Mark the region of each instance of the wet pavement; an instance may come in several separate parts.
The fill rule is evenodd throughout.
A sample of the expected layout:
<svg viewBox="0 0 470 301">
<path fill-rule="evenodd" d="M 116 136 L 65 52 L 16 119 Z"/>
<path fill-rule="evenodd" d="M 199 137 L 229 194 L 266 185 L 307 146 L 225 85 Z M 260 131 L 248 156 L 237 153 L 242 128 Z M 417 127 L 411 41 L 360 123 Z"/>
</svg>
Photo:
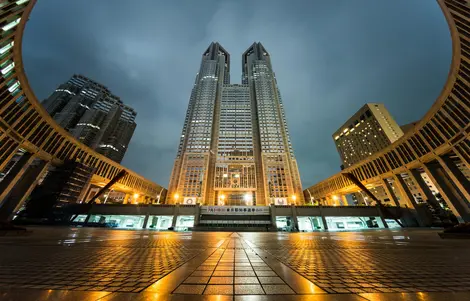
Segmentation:
<svg viewBox="0 0 470 301">
<path fill-rule="evenodd" d="M 440 240 L 436 230 L 382 230 L 357 232 L 275 233 L 188 232 L 182 233 L 103 229 L 97 228 L 56 228 L 34 227 L 31 236 L 13 237 L 0 237 L 0 300 L 241 300 L 255 301 L 260 300 L 367 300 L 371 301 L 394 300 L 410 301 L 415 300 L 470 300 L 470 240 Z"/>
</svg>

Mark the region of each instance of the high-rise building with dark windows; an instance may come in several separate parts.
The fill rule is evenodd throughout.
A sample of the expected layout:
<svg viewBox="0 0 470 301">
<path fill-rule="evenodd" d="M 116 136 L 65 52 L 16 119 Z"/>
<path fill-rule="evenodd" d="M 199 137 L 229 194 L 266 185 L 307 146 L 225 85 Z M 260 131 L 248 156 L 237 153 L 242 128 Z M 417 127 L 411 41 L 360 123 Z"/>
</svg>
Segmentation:
<svg viewBox="0 0 470 301">
<path fill-rule="evenodd" d="M 190 204 L 199 203 L 207 205 L 258 205 L 303 203 L 303 197 L 298 169 L 290 140 L 283 106 L 269 54 L 261 43 L 254 43 L 242 56 L 242 84 L 230 84 L 230 54 L 218 43 L 212 43 L 203 54 L 201 63 L 190 98 L 176 159 L 170 180 L 168 202 Z"/>
<path fill-rule="evenodd" d="M 136 115 L 135 110 L 123 103 L 120 98 L 111 93 L 108 88 L 92 80 L 81 75 L 74 75 L 65 83 L 60 85 L 48 98 L 43 101 L 43 105 L 56 122 L 71 133 L 75 137 L 86 145 L 96 150 L 100 153 L 117 162 L 121 162 L 127 149 L 128 145 L 136 127 L 135 119 Z"/>
</svg>

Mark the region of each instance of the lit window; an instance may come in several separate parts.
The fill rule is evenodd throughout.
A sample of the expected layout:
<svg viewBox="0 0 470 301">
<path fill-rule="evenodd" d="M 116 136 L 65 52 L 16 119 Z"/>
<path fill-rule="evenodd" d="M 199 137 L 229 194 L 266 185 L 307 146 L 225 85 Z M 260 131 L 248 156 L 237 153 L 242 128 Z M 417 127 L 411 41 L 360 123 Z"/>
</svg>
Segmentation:
<svg viewBox="0 0 470 301">
<path fill-rule="evenodd" d="M 2 31 L 7 31 L 13 28 L 18 24 L 19 24 L 21 18 L 19 16 L 17 19 L 9 23 L 2 28 L 4 30 Z"/>
</svg>

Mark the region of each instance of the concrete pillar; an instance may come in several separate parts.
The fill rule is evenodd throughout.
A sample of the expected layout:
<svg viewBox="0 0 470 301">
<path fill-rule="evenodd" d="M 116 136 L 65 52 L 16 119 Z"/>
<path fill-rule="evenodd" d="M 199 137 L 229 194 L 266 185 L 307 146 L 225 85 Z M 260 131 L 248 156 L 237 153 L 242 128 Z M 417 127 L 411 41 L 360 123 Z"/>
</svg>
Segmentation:
<svg viewBox="0 0 470 301">
<path fill-rule="evenodd" d="M 322 221 L 324 229 L 324 230 L 328 230 L 328 226 L 327 223 L 326 218 L 322 209 L 323 206 L 321 205 L 320 204 L 319 209 L 321 216 Z"/>
<path fill-rule="evenodd" d="M 270 204 L 270 213 L 271 223 L 273 226 L 273 227 L 277 228 L 276 221 L 276 208 L 274 204 Z"/>
<path fill-rule="evenodd" d="M 0 207 L 1 207 L 5 199 L 13 188 L 23 175 L 26 170 L 34 159 L 33 155 L 30 153 L 25 153 L 18 161 L 13 167 L 0 184 Z"/>
<path fill-rule="evenodd" d="M 395 206 L 400 207 L 400 204 L 398 199 L 396 195 L 393 190 L 392 186 L 391 185 L 388 181 L 387 179 L 384 179 L 382 180 L 385 186 L 385 189 L 387 193 L 393 202 L 394 202 Z"/>
<path fill-rule="evenodd" d="M 376 207 L 381 221 L 384 227 L 385 228 L 389 228 L 388 225 L 385 220 L 382 209 L 382 206 L 381 206 L 377 204 Z"/>
<path fill-rule="evenodd" d="M 123 204 L 127 204 L 129 200 L 130 195 L 126 193 L 123 201 Z"/>
<path fill-rule="evenodd" d="M 291 204 L 291 209 L 293 222 L 295 230 L 295 231 L 299 231 L 299 226 L 298 221 L 296 208 L 294 204 Z"/>
<path fill-rule="evenodd" d="M 176 228 L 177 219 L 179 212 L 179 204 L 175 204 L 173 214 L 172 226 L 174 230 L 175 226 Z"/>
<path fill-rule="evenodd" d="M 340 198 L 340 205 L 343 206 L 347 206 L 348 204 L 347 199 L 345 195 L 341 195 Z"/>
<path fill-rule="evenodd" d="M 465 176 L 452 159 L 448 156 L 441 157 L 437 157 L 437 160 L 444 169 L 456 187 L 464 197 L 468 206 L 470 206 L 470 182 Z"/>
<path fill-rule="evenodd" d="M 37 185 L 40 178 L 47 170 L 49 163 L 45 161 L 40 161 L 34 165 L 29 165 L 24 171 L 22 176 L 15 184 L 0 206 L 0 221 L 9 221 L 12 217 L 15 212 L 20 209 L 23 204 Z"/>
<path fill-rule="evenodd" d="M 412 193 L 401 175 L 400 174 L 398 175 L 394 175 L 395 180 L 397 184 L 396 186 L 400 189 L 402 197 L 407 203 L 411 204 L 412 208 L 416 211 L 416 218 L 420 227 L 432 226 L 431 225 L 431 221 L 426 216 L 425 211 L 424 213 L 425 208 L 417 204 Z"/>
<path fill-rule="evenodd" d="M 149 220 L 149 216 L 150 216 L 148 212 L 145 216 L 143 224 L 143 227 L 141 228 L 145 229 L 147 228 L 148 220 Z"/>
<path fill-rule="evenodd" d="M 197 226 L 199 224 L 200 218 L 200 205 L 201 204 L 197 203 L 195 209 L 194 226 Z"/>
<path fill-rule="evenodd" d="M 466 200 L 464 196 L 460 191 L 456 185 L 454 184 L 444 168 L 440 164 L 439 162 L 435 161 L 434 162 L 426 163 L 423 167 L 428 175 L 431 179 L 450 208 L 460 223 L 466 222 L 470 222 L 470 209 Z"/>
<path fill-rule="evenodd" d="M 410 207 L 415 208 L 416 202 L 413 195 L 407 185 L 402 176 L 399 174 L 397 175 L 395 174 L 393 175 L 395 187 L 399 191 L 400 195 L 400 200 L 408 207 Z"/>
<path fill-rule="evenodd" d="M 437 212 L 444 213 L 444 211 L 440 205 L 437 199 L 429 187 L 425 182 L 421 175 L 420 171 L 416 169 L 412 169 L 409 174 L 412 179 L 417 185 L 421 193 L 425 196 L 427 201 Z"/>
</svg>

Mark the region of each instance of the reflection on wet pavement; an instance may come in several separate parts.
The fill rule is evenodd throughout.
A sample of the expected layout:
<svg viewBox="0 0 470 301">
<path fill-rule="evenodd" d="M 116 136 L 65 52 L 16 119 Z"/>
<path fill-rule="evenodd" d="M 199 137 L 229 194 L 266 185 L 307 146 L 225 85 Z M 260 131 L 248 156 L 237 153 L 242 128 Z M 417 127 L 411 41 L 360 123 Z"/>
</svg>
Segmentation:
<svg viewBox="0 0 470 301">
<path fill-rule="evenodd" d="M 470 300 L 470 257 L 468 253 L 470 242 L 461 240 L 441 240 L 433 230 L 426 230 L 296 233 L 218 233 L 206 232 L 184 233 L 78 228 L 45 228 L 37 227 L 29 237 L 0 237 L 0 300 L 7 300 L 253 300 L 372 300 L 376 301 L 389 300 Z"/>
</svg>

